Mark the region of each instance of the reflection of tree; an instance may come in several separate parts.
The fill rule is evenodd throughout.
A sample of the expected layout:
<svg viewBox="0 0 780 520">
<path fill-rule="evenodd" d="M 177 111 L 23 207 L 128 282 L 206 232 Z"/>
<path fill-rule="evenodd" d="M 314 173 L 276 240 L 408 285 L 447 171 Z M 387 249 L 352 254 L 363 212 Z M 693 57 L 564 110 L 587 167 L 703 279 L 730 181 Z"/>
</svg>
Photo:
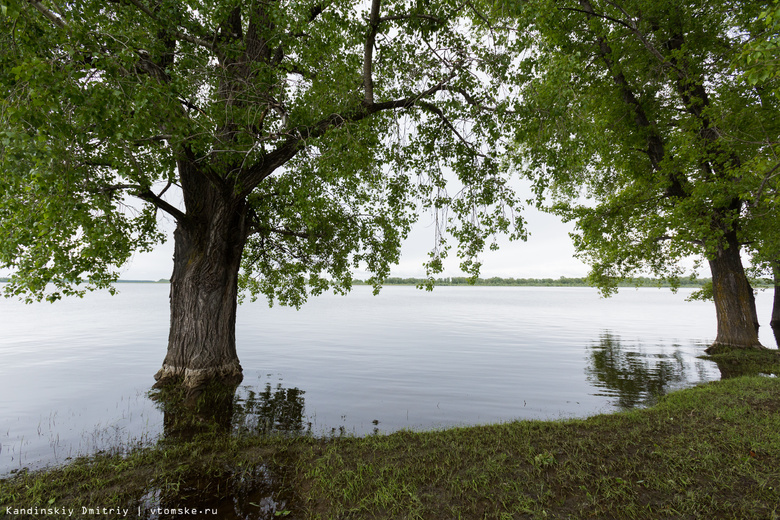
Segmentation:
<svg viewBox="0 0 780 520">
<path fill-rule="evenodd" d="M 233 413 L 235 396 L 238 385 L 227 385 L 214 383 L 202 389 L 196 394 L 191 395 L 185 398 L 177 389 L 165 388 L 153 391 L 150 396 L 157 404 L 158 408 L 163 412 L 163 438 L 167 441 L 184 441 L 191 440 L 195 435 L 203 433 L 222 433 L 229 432 Z"/>
<path fill-rule="evenodd" d="M 649 404 L 667 391 L 670 385 L 677 384 L 686 380 L 684 363 L 679 350 L 670 356 L 656 355 L 657 361 L 651 360 L 639 352 L 627 350 L 621 343 L 619 337 L 606 332 L 601 335 L 599 345 L 591 347 L 590 358 L 590 366 L 586 368 L 587 377 L 595 386 L 608 389 L 616 393 L 618 398 L 618 406 L 627 409 Z"/>
<path fill-rule="evenodd" d="M 238 386 L 229 386 L 213 384 L 206 388 L 194 398 L 187 400 L 181 399 L 181 396 L 168 394 L 164 391 L 155 392 L 152 397 L 163 412 L 164 438 L 169 441 L 188 440 L 201 433 L 230 434 L 234 433 L 264 435 L 274 432 L 295 433 L 303 433 L 304 391 L 297 388 L 283 388 L 280 383 L 272 390 L 271 385 L 267 383 L 263 391 L 257 392 L 247 385 L 238 392 Z"/>
<path fill-rule="evenodd" d="M 233 427 L 235 431 L 259 434 L 267 434 L 271 432 L 279 432 L 295 434 L 303 432 L 304 391 L 297 388 L 282 388 L 281 384 L 277 385 L 276 389 L 272 390 L 270 383 L 267 383 L 265 389 L 257 394 L 254 390 L 249 389 L 245 398 L 236 400 L 236 409 L 233 419 Z"/>
<path fill-rule="evenodd" d="M 151 395 L 164 414 L 164 437 L 161 442 L 172 443 L 192 440 L 197 434 L 236 435 L 265 435 L 275 432 L 294 434 L 304 433 L 304 392 L 297 388 L 283 388 L 279 383 L 274 390 L 268 382 L 263 390 L 258 392 L 249 386 L 226 386 L 213 383 L 191 399 L 183 399 L 180 393 L 158 390 Z M 275 477 L 278 467 L 258 461 L 249 461 L 234 466 L 227 462 L 206 472 L 196 463 L 182 470 L 175 485 L 170 486 L 165 482 L 153 482 L 138 504 L 146 514 L 161 507 L 183 504 L 193 510 L 219 510 L 219 518 L 236 519 L 252 518 L 263 519 L 277 518 L 285 510 L 289 499 L 288 492 Z M 187 516 L 176 514 L 157 514 L 141 517 L 150 519 L 173 520 Z M 200 439 L 212 439 L 208 435 Z"/>
</svg>

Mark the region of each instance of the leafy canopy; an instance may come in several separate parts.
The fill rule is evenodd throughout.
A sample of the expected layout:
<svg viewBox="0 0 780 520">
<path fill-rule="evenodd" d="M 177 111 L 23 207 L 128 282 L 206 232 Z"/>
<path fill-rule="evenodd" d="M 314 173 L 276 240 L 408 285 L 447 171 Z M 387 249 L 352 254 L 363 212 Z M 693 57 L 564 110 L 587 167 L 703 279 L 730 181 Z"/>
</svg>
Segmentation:
<svg viewBox="0 0 780 520">
<path fill-rule="evenodd" d="M 729 237 L 736 232 L 737 242 L 769 254 L 779 232 L 776 223 L 778 119 L 778 97 L 769 95 L 777 80 L 762 73 L 745 82 L 745 64 L 738 60 L 746 45 L 766 29 L 759 17 L 767 5 L 750 1 L 725 4 L 708 0 L 674 2 L 665 0 L 567 1 L 532 0 L 506 10 L 529 28 L 518 36 L 519 54 L 523 49 L 522 72 L 518 77 L 523 102 L 518 107 L 524 122 L 516 136 L 518 166 L 534 181 L 541 205 L 549 193 L 554 199 L 547 207 L 577 224 L 573 238 L 579 255 L 592 265 L 591 280 L 609 294 L 620 279 L 642 271 L 675 282 L 682 273 L 680 260 L 694 254 L 708 259 L 729 245 Z"/>
<path fill-rule="evenodd" d="M 245 207 L 249 222 L 240 282 L 254 295 L 298 305 L 310 291 L 348 290 L 354 267 L 367 266 L 377 288 L 399 256 L 400 245 L 419 211 L 427 209 L 439 215 L 441 237 L 450 232 L 458 241 L 464 268 L 476 274 L 480 266 L 476 257 L 492 233 L 507 232 L 517 239 L 523 235 L 518 202 L 509 186 L 500 157 L 502 134 L 513 118 L 501 90 L 510 74 L 509 36 L 484 25 L 482 12 L 451 0 L 421 2 L 333 0 L 322 1 L 148 0 L 96 1 L 0 0 L 0 236 L 0 266 L 14 270 L 7 293 L 49 299 L 109 285 L 133 252 L 147 250 L 163 238 L 156 227 L 162 212 L 182 224 L 209 220 L 208 200 L 215 195 Z M 428 267 L 435 274 L 448 247 L 437 239 Z"/>
</svg>

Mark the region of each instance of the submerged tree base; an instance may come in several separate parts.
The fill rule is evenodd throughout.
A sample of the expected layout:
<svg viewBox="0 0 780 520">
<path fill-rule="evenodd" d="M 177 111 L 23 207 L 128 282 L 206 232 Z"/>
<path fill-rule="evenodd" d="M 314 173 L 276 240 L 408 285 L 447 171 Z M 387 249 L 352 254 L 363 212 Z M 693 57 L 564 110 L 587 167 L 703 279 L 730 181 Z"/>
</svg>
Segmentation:
<svg viewBox="0 0 780 520">
<path fill-rule="evenodd" d="M 749 345 L 736 345 L 719 342 L 715 342 L 705 350 L 706 354 L 711 355 L 728 354 L 734 352 L 761 352 L 770 350 L 761 344 L 757 343 Z"/>
<path fill-rule="evenodd" d="M 701 357 L 715 362 L 720 370 L 722 379 L 726 379 L 744 376 L 767 375 L 780 375 L 780 351 L 763 347 L 759 348 L 737 348 L 721 345 L 716 349 L 710 348 L 706 351 L 708 355 Z"/>
<path fill-rule="evenodd" d="M 776 350 L 769 349 L 760 344 L 749 346 L 737 346 L 721 343 L 714 343 L 705 350 L 706 355 L 700 357 L 716 363 L 721 374 L 721 379 L 728 379 L 747 375 L 776 374 L 780 371 L 780 353 Z"/>
<path fill-rule="evenodd" d="M 178 387 L 184 390 L 189 399 L 198 397 L 208 385 L 215 383 L 228 387 L 236 387 L 243 379 L 242 369 L 238 360 L 216 367 L 194 369 L 164 364 L 154 377 L 156 381 L 152 388 L 159 389 L 170 387 Z"/>
</svg>

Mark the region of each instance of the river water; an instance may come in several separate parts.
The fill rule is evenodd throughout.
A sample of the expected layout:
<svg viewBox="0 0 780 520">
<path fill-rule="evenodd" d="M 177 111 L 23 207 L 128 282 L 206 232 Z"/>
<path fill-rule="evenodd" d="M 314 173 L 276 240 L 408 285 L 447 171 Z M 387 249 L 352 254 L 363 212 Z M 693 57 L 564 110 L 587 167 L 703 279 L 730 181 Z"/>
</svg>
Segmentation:
<svg viewBox="0 0 780 520">
<path fill-rule="evenodd" d="M 439 287 L 429 293 L 411 287 L 389 286 L 373 297 L 370 287 L 358 286 L 347 296 L 325 295 L 311 300 L 300 310 L 268 305 L 262 301 L 239 306 L 236 342 L 245 377 L 235 400 L 244 411 L 264 409 L 265 420 L 320 435 L 345 434 L 360 435 L 404 429 L 428 429 L 526 419 L 580 417 L 650 404 L 661 394 L 721 377 L 715 364 L 697 358 L 716 335 L 713 303 L 684 301 L 692 290 L 624 289 L 612 299 L 601 299 L 595 289 L 532 287 Z M 75 456 L 154 442 L 164 431 L 163 413 L 146 394 L 164 357 L 169 324 L 167 284 L 119 284 L 120 294 L 94 293 L 83 298 L 29 305 L 0 298 L 0 475 L 25 467 L 34 468 L 63 463 Z M 760 318 L 767 322 L 771 309 L 771 294 L 764 292 L 757 295 Z M 770 328 L 761 328 L 761 340 L 767 347 L 775 344 Z"/>
</svg>

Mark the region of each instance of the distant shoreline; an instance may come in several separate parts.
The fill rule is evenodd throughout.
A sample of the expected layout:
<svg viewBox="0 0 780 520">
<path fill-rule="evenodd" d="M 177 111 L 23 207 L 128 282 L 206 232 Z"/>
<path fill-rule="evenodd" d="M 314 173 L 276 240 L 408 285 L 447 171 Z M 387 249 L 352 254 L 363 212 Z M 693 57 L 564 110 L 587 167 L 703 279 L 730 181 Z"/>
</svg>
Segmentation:
<svg viewBox="0 0 780 520">
<path fill-rule="evenodd" d="M 435 279 L 434 286 L 482 286 L 505 287 L 593 287 L 584 277 L 534 278 L 503 278 L 499 277 L 479 278 L 475 281 L 465 277 L 445 277 Z M 670 283 L 653 278 L 645 277 L 637 277 L 619 281 L 617 286 L 622 288 L 635 287 L 671 287 Z M 386 286 L 425 286 L 428 280 L 424 278 L 413 278 L 389 277 L 381 285 Z M 678 288 L 702 288 L 711 283 L 711 278 L 682 278 L 679 283 Z M 166 284 L 171 282 L 167 279 L 149 280 L 132 280 L 120 279 L 115 283 L 122 284 Z M 766 288 L 774 286 L 770 279 L 754 279 L 750 281 L 754 288 Z M 354 279 L 352 285 L 372 285 L 366 280 Z M 10 278 L 0 277 L 0 283 L 7 283 Z"/>
<path fill-rule="evenodd" d="M 497 277 L 472 279 L 465 277 L 447 277 L 435 279 L 434 286 L 483 286 L 526 287 L 593 287 L 584 277 L 576 278 L 563 277 L 555 278 L 505 278 Z M 624 280 L 618 283 L 618 287 L 635 287 L 639 286 L 654 287 L 671 287 L 670 283 L 647 277 L 641 277 Z M 427 279 L 421 278 L 410 278 L 390 277 L 381 285 L 403 285 L 420 286 L 427 284 Z M 711 278 L 686 278 L 680 280 L 679 287 L 701 288 L 710 283 Z M 367 281 L 355 280 L 353 285 L 369 285 Z"/>
</svg>

